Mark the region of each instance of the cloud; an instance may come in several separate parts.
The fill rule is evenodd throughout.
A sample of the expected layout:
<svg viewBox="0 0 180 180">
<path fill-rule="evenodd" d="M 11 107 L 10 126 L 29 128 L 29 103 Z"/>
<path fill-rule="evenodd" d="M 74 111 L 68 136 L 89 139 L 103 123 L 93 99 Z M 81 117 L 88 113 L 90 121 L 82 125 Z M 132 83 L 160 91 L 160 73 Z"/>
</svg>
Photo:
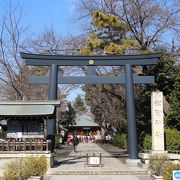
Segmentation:
<svg viewBox="0 0 180 180">
<path fill-rule="evenodd" d="M 69 10 L 70 16 L 74 16 L 74 14 L 76 10 L 76 6 L 79 1 L 80 0 L 64 0 L 64 2 L 68 4 L 69 8 Z"/>
</svg>

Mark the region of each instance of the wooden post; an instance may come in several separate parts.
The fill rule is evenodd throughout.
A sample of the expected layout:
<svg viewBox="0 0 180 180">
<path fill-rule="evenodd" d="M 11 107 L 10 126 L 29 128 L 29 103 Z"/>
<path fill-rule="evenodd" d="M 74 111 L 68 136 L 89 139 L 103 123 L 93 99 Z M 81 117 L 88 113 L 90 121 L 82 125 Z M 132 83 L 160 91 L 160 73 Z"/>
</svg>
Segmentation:
<svg viewBox="0 0 180 180">
<path fill-rule="evenodd" d="M 4 142 L 2 140 L 2 147 L 1 151 L 4 151 Z"/>
<path fill-rule="evenodd" d="M 87 152 L 86 164 L 88 165 L 88 154 Z"/>
<path fill-rule="evenodd" d="M 48 139 L 46 142 L 46 151 L 48 151 Z"/>
<path fill-rule="evenodd" d="M 35 151 L 37 151 L 37 140 L 35 140 Z"/>
<path fill-rule="evenodd" d="M 24 151 L 26 151 L 26 139 L 24 142 Z"/>
<path fill-rule="evenodd" d="M 43 151 L 43 140 L 41 138 L 41 151 Z"/>
<path fill-rule="evenodd" d="M 18 150 L 21 151 L 21 140 L 19 140 L 18 147 L 19 145 Z"/>
<path fill-rule="evenodd" d="M 13 140 L 13 151 L 15 151 L 15 140 Z"/>
<path fill-rule="evenodd" d="M 102 156 L 100 152 L 100 166 L 102 162 Z"/>
<path fill-rule="evenodd" d="M 7 144 L 7 149 L 9 152 L 9 149 L 10 143 L 8 139 Z"/>
<path fill-rule="evenodd" d="M 30 152 L 32 149 L 32 140 L 30 140 Z"/>
</svg>

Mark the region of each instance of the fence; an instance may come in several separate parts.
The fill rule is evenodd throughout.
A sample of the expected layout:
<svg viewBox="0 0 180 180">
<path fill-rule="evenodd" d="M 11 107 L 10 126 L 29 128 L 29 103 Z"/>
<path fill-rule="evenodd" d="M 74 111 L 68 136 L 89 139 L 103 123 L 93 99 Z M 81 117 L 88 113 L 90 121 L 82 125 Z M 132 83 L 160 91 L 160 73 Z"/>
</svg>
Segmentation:
<svg viewBox="0 0 180 180">
<path fill-rule="evenodd" d="M 49 151 L 50 143 L 49 139 L 48 141 L 39 140 L 41 141 L 38 140 L 32 141 L 18 141 L 12 140 L 14 141 L 4 141 L 0 142 L 0 151 Z"/>
</svg>

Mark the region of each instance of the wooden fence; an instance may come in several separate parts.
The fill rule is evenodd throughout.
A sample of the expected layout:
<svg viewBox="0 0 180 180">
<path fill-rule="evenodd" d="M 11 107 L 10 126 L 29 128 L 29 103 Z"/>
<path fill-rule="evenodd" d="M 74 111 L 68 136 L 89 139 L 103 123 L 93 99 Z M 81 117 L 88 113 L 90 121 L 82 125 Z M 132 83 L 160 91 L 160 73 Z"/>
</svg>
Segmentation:
<svg viewBox="0 0 180 180">
<path fill-rule="evenodd" d="M 32 141 L 18 141 L 12 140 L 14 141 L 1 141 L 0 144 L 0 151 L 49 151 L 49 147 L 50 143 L 49 141 L 38 140 Z"/>
</svg>

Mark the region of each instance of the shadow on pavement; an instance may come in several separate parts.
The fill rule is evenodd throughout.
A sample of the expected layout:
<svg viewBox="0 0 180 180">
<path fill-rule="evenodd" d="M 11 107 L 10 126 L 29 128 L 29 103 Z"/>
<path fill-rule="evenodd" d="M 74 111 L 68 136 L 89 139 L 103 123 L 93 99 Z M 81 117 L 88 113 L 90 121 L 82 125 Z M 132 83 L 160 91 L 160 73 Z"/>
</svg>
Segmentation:
<svg viewBox="0 0 180 180">
<path fill-rule="evenodd" d="M 129 155 L 127 151 L 128 150 L 124 150 L 117 148 L 119 147 L 114 146 L 111 144 L 96 144 L 107 152 L 111 154 L 109 157 L 114 157 L 118 159 L 123 163 L 125 163 L 125 162 Z M 105 155 L 104 157 L 106 157 Z"/>
</svg>

